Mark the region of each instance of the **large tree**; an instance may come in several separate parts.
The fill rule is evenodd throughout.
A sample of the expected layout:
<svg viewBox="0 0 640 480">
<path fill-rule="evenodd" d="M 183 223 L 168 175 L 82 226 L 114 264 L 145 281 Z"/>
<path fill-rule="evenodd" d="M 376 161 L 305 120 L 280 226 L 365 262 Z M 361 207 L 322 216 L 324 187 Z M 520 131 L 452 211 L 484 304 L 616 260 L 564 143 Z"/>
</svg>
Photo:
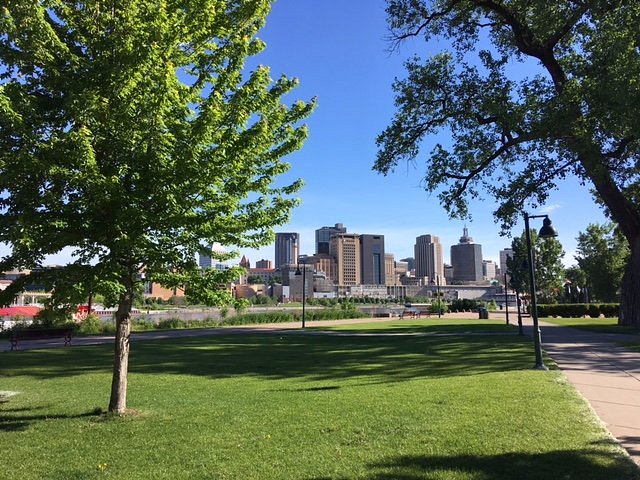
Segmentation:
<svg viewBox="0 0 640 480">
<path fill-rule="evenodd" d="M 265 48 L 256 35 L 270 10 L 271 0 L 6 0 L 0 10 L 0 240 L 12 248 L 2 261 L 0 269 L 32 269 L 32 274 L 3 293 L 6 303 L 23 284 L 40 275 L 53 288 L 55 301 L 69 301 L 99 292 L 117 305 L 114 370 L 109 411 L 125 412 L 131 311 L 134 295 L 143 281 L 158 281 L 168 286 L 186 286 L 188 295 L 211 304 L 230 300 L 230 295 L 218 289 L 229 279 L 215 269 L 200 274 L 195 255 L 215 242 L 234 247 L 256 247 L 271 242 L 274 227 L 287 221 L 301 182 L 276 181 L 290 166 L 281 159 L 301 146 L 308 132 L 300 123 L 313 109 L 313 102 L 284 103 L 282 97 L 293 89 L 297 81 L 283 76 L 273 82 L 265 65 L 246 72 L 246 59 Z M 47 256 L 67 247 L 74 251 L 74 263 L 55 269 L 40 269 Z"/>
<path fill-rule="evenodd" d="M 640 327 L 640 147 L 637 118 L 640 107 L 640 2 L 629 0 L 559 0 L 555 1 L 503 0 L 388 0 L 387 12 L 393 40 L 399 42 L 409 37 L 442 40 L 445 51 L 426 59 L 415 58 L 407 63 L 408 77 L 395 83 L 397 112 L 391 124 L 378 138 L 379 152 L 374 168 L 385 174 L 403 160 L 416 160 L 425 137 L 448 132 L 451 140 L 435 146 L 426 159 L 425 188 L 438 194 L 451 215 L 466 216 L 468 201 L 486 192 L 500 203 L 495 213 L 505 230 L 512 226 L 522 207 L 541 205 L 560 179 L 572 175 L 591 185 L 594 193 L 625 236 L 631 251 L 623 283 L 620 322 Z"/>
<path fill-rule="evenodd" d="M 607 302 L 614 302 L 618 300 L 620 288 L 626 262 L 629 254 L 626 242 L 614 224 L 592 224 L 588 225 L 585 232 L 579 232 L 575 259 L 579 267 L 585 274 L 587 285 L 590 290 L 592 299 Z"/>
</svg>

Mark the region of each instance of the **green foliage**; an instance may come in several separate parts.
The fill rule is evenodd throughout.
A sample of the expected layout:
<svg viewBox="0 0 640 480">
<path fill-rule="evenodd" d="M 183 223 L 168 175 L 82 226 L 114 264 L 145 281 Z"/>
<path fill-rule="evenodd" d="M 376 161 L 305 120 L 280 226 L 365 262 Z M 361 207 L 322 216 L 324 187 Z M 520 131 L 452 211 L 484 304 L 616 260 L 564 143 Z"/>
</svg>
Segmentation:
<svg viewBox="0 0 640 480">
<path fill-rule="evenodd" d="M 57 307 L 50 306 L 41 310 L 37 314 L 34 319 L 34 322 L 46 326 L 50 326 L 61 325 L 70 321 L 71 319 L 71 313 L 69 309 L 65 307 Z"/>
<path fill-rule="evenodd" d="M 283 76 L 273 81 L 265 65 L 245 72 L 245 59 L 262 51 L 265 46 L 256 36 L 270 9 L 270 0 L 239 2 L 211 0 L 188 4 L 159 0 L 123 0 L 106 9 L 101 1 L 76 2 L 56 0 L 46 2 L 6 2 L 0 18 L 0 191 L 0 241 L 12 245 L 12 253 L 3 260 L 0 270 L 31 268 L 35 272 L 24 281 L 43 280 L 54 292 L 54 303 L 71 305 L 86 301 L 89 294 L 101 293 L 107 306 L 130 302 L 145 278 L 169 287 L 186 285 L 190 301 L 215 305 L 230 301 L 227 295 L 216 293 L 232 273 L 209 272 L 199 277 L 195 256 L 205 245 L 220 244 L 242 247 L 258 247 L 272 241 L 273 227 L 287 222 L 301 181 L 275 182 L 290 166 L 281 159 L 299 148 L 308 134 L 301 122 L 313 110 L 314 102 L 283 103 L 282 98 L 294 89 L 298 81 Z M 67 247 L 75 249 L 76 263 L 47 271 L 38 270 L 44 257 Z M 23 285 L 19 282 L 4 294 L 9 299 Z"/>
<path fill-rule="evenodd" d="M 600 195 L 605 184 L 625 196 L 636 216 L 640 202 L 639 176 L 634 164 L 640 151 L 635 122 L 640 96 L 635 80 L 640 74 L 640 60 L 636 51 L 640 5 L 635 3 L 613 8 L 600 8 L 599 2 L 533 2 L 517 0 L 508 3 L 452 0 L 417 2 L 410 0 L 388 0 L 387 14 L 393 37 L 398 40 L 413 36 L 439 41 L 443 51 L 425 59 L 417 57 L 406 63 L 407 78 L 395 82 L 397 112 L 391 124 L 378 138 L 379 152 L 375 168 L 385 174 L 403 160 L 416 160 L 424 137 L 446 133 L 451 138 L 447 145 L 437 143 L 427 158 L 425 184 L 428 191 L 438 192 L 443 205 L 453 215 L 467 215 L 467 199 L 475 199 L 483 189 L 500 202 L 496 214 L 505 228 L 513 223 L 527 198 L 542 205 L 559 178 L 572 174 L 594 183 Z M 527 60 L 527 67 L 514 76 L 512 70 Z M 602 199 L 612 209 L 610 195 Z"/>
<path fill-rule="evenodd" d="M 171 318 L 173 319 L 168 319 L 159 321 L 157 325 L 157 329 L 171 329 L 186 328 L 188 324 L 183 320 L 175 318 Z"/>
<path fill-rule="evenodd" d="M 284 311 L 279 311 L 263 313 L 248 313 L 226 318 L 220 323 L 223 325 L 242 325 L 253 324 L 276 323 L 301 322 L 302 318 L 302 310 L 292 312 Z M 356 318 L 365 318 L 370 316 L 362 312 L 353 307 L 344 307 L 350 304 L 343 304 L 343 308 L 337 309 L 307 310 L 305 314 L 306 321 L 333 320 Z"/>
<path fill-rule="evenodd" d="M 111 333 L 115 330 L 112 322 L 103 322 L 97 315 L 90 314 L 80 323 L 78 327 L 77 332 L 81 334 L 90 334 Z M 110 332 L 107 331 L 107 324 L 111 326 Z"/>
<path fill-rule="evenodd" d="M 439 310 L 443 313 L 445 313 L 449 311 L 449 306 L 447 302 L 442 299 L 434 299 L 431 303 L 431 313 L 436 314 Z"/>
<path fill-rule="evenodd" d="M 235 272 L 201 271 L 195 256 L 214 243 L 232 247 L 256 248 L 273 241 L 273 227 L 287 222 L 303 181 L 281 179 L 291 166 L 282 159 L 302 146 L 308 132 L 301 123 L 314 108 L 314 101 L 286 103 L 282 99 L 294 89 L 298 82 L 283 75 L 274 81 L 265 65 L 246 72 L 245 60 L 266 48 L 257 36 L 270 9 L 271 0 L 178 2 L 167 0 L 122 0 L 105 5 L 102 0 L 50 0 L 43 2 L 8 1 L 3 3 L 0 19 L 0 242 L 11 245 L 11 253 L 0 261 L 0 271 L 29 268 L 33 272 L 0 293 L 0 303 L 8 304 L 27 283 L 37 281 L 53 291 L 52 304 L 72 306 L 96 292 L 104 296 L 106 306 L 117 305 L 117 336 L 128 335 L 131 307 L 140 297 L 144 281 L 156 282 L 169 288 L 184 288 L 188 302 L 219 305 L 233 301 L 226 288 Z M 121 337 L 115 344 L 114 382 L 109 411 L 125 412 L 128 345 Z M 56 254 L 68 247 L 74 250 L 75 262 L 55 269 L 39 269 L 47 255 Z M 221 260 L 234 254 L 215 253 Z"/>
<path fill-rule="evenodd" d="M 271 297 L 264 295 L 256 295 L 247 299 L 251 305 L 275 305 L 277 302 L 277 300 Z"/>
<path fill-rule="evenodd" d="M 564 252 L 560 243 L 556 238 L 539 238 L 537 233 L 533 227 L 530 231 L 532 248 L 534 256 L 535 276 L 538 297 L 542 303 L 556 301 L 564 295 L 565 268 L 562 263 Z M 510 277 L 510 287 L 524 293 L 530 293 L 527 244 L 526 243 L 526 235 L 524 231 L 521 236 L 514 238 L 512 242 L 513 256 L 507 258 L 507 266 Z"/>
<path fill-rule="evenodd" d="M 585 232 L 580 232 L 577 238 L 576 260 L 580 269 L 584 274 L 586 282 L 578 285 L 589 287 L 592 300 L 608 302 L 619 300 L 619 293 L 625 268 L 629 255 L 629 247 L 619 229 L 617 229 L 613 223 L 603 225 L 597 224 L 589 224 Z"/>
<path fill-rule="evenodd" d="M 248 275 L 247 278 L 247 283 L 250 285 L 263 284 L 264 282 L 263 278 L 257 275 Z"/>
<path fill-rule="evenodd" d="M 466 299 L 454 299 L 450 304 L 450 311 L 475 311 L 478 307 L 483 305 L 483 302 L 478 300 Z"/>
<path fill-rule="evenodd" d="M 605 317 L 617 317 L 619 313 L 619 304 L 538 304 L 538 315 L 542 317 L 553 317 L 576 318 L 585 316 L 589 316 L 593 318 L 598 318 L 601 314 Z"/>
<path fill-rule="evenodd" d="M 406 78 L 394 81 L 397 111 L 389 126 L 377 137 L 378 153 L 374 169 L 386 175 L 401 163 L 425 160 L 423 184 L 428 193 L 437 194 L 441 204 L 452 217 L 468 217 L 468 204 L 479 198 L 493 198 L 498 206 L 493 213 L 505 233 L 513 228 L 523 210 L 542 206 L 564 178 L 572 176 L 592 188 L 595 199 L 606 208 L 606 213 L 617 223 L 632 250 L 623 282 L 620 321 L 640 327 L 640 181 L 640 137 L 637 125 L 637 113 L 640 109 L 640 58 L 637 41 L 640 31 L 640 2 L 493 0 L 386 0 L 391 39 L 399 43 L 413 36 L 425 40 L 441 51 L 423 59 L 417 55 L 406 63 Z M 422 145 L 434 145 L 430 152 L 422 153 Z M 552 299 L 555 294 L 545 288 L 542 293 Z"/>
</svg>

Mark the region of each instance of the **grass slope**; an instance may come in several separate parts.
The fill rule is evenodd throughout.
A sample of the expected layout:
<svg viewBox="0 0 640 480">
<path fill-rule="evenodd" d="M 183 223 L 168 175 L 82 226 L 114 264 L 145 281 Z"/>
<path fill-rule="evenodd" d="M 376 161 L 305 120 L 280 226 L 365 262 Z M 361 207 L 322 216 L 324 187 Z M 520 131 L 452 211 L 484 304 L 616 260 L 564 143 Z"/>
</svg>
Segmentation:
<svg viewBox="0 0 640 480">
<path fill-rule="evenodd" d="M 131 417 L 115 418 L 95 413 L 106 405 L 110 386 L 112 346 L 101 346 L 14 352 L 0 355 L 0 390 L 20 393 L 0 400 L 0 471 L 5 479 L 371 479 L 375 480 L 458 479 L 639 479 L 635 466 L 613 442 L 559 371 L 542 372 L 529 369 L 533 357 L 529 340 L 515 336 L 429 337 L 380 337 L 293 335 L 222 335 L 137 343 L 132 346 L 129 386 L 129 406 L 140 413 Z"/>
</svg>

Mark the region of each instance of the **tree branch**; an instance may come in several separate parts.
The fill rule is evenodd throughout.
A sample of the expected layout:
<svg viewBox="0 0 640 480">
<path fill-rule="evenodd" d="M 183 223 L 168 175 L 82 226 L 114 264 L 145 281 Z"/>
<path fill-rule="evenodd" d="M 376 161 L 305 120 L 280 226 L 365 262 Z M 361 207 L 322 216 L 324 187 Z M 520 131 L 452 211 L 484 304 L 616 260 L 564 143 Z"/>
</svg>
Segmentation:
<svg viewBox="0 0 640 480">
<path fill-rule="evenodd" d="M 614 159 L 619 159 L 624 153 L 626 149 L 632 142 L 636 141 L 636 137 L 630 136 L 621 140 L 617 147 L 613 150 L 608 152 L 604 152 L 603 155 L 604 157 Z"/>
</svg>

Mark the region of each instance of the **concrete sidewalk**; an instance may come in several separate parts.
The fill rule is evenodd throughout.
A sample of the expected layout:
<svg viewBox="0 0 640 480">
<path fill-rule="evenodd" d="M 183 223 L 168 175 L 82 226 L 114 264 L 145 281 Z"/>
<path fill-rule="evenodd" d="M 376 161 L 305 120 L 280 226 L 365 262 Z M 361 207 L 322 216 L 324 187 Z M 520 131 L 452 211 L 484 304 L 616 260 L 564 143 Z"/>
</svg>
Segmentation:
<svg viewBox="0 0 640 480">
<path fill-rule="evenodd" d="M 636 463 L 640 465 L 640 352 L 634 352 L 619 345 L 620 342 L 640 343 L 640 337 L 633 335 L 596 333 L 540 322 L 543 348 L 559 366 L 567 378 L 586 399 L 610 432 L 630 454 Z"/>
</svg>

